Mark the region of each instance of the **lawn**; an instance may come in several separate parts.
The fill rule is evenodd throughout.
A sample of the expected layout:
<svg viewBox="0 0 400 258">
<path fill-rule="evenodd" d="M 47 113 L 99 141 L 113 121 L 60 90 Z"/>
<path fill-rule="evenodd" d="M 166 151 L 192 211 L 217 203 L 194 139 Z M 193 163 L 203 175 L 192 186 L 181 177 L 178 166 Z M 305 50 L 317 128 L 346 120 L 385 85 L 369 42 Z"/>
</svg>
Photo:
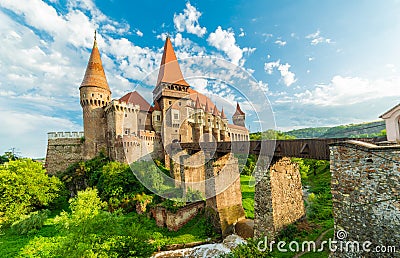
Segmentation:
<svg viewBox="0 0 400 258">
<path fill-rule="evenodd" d="M 241 175 L 240 177 L 242 196 L 242 204 L 245 211 L 246 217 L 247 218 L 254 219 L 254 194 L 255 188 L 254 186 L 250 186 L 249 183 L 254 178 L 251 176 Z"/>
</svg>

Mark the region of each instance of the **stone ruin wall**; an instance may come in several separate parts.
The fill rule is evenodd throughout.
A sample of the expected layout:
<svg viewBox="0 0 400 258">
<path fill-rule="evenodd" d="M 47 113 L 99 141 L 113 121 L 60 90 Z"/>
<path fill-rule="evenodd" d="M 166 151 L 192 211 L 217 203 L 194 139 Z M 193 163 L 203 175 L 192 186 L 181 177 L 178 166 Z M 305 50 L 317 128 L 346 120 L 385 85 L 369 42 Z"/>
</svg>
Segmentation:
<svg viewBox="0 0 400 258">
<path fill-rule="evenodd" d="M 155 218 L 157 226 L 162 227 L 167 227 L 171 231 L 177 231 L 181 228 L 192 219 L 201 211 L 203 210 L 205 205 L 204 201 L 198 201 L 200 202 L 193 203 L 181 208 L 175 213 L 169 211 L 165 208 L 159 206 L 151 209 L 151 213 L 153 218 Z"/>
<path fill-rule="evenodd" d="M 255 237 L 262 237 L 263 235 L 273 237 L 286 226 L 299 220 L 305 216 L 305 209 L 303 200 L 303 196 L 301 180 L 298 164 L 291 162 L 290 158 L 285 157 L 273 162 L 270 167 L 258 168 L 262 172 L 258 174 L 261 178 L 255 188 L 255 202 L 254 206 L 255 210 L 254 229 L 254 233 Z"/>
<path fill-rule="evenodd" d="M 81 137 L 83 137 L 83 133 L 79 132 L 63 132 L 61 133 L 49 133 L 45 166 L 48 173 L 53 175 L 66 170 L 68 166 L 83 159 L 83 150 L 84 152 L 83 142 Z"/>
<path fill-rule="evenodd" d="M 352 141 L 354 142 L 340 143 L 330 147 L 331 153 L 331 161 L 333 210 L 335 223 L 335 231 L 346 230 L 346 236 L 345 241 L 357 241 L 360 243 L 367 241 L 372 242 L 371 248 L 378 245 L 389 246 L 396 246 L 398 253 L 365 253 L 343 252 L 335 252 L 333 257 L 400 257 L 400 145 L 394 146 L 383 146 L 379 147 L 375 145 Z"/>
</svg>

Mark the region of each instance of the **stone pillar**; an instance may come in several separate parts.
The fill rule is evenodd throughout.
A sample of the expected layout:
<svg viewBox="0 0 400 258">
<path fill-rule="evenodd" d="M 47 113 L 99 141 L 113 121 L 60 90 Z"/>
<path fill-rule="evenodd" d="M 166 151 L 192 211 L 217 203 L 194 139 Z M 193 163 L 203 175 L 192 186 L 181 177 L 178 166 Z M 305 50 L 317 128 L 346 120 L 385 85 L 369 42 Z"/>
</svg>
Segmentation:
<svg viewBox="0 0 400 258">
<path fill-rule="evenodd" d="M 265 162 L 259 162 L 257 169 L 256 181 L 258 182 L 255 188 L 255 200 L 254 207 L 255 211 L 254 230 L 255 237 L 267 236 L 272 238 L 282 229 L 286 226 L 295 222 L 305 216 L 301 179 L 298 164 L 291 162 L 290 158 L 284 158 L 274 161 L 268 170 L 268 161 L 265 157 Z"/>
<path fill-rule="evenodd" d="M 231 154 L 226 154 L 221 157 L 216 157 L 209 160 L 205 165 L 206 187 L 206 211 L 216 229 L 221 232 L 223 236 L 227 235 L 233 231 L 234 225 L 237 222 L 245 218 L 245 214 L 242 205 L 242 198 L 240 186 L 240 175 L 238 167 L 238 160 Z"/>
<path fill-rule="evenodd" d="M 353 249 L 347 250 L 338 249 L 331 257 L 400 257 L 400 145 L 381 146 L 355 141 L 348 141 L 330 146 L 330 157 L 332 178 L 331 182 L 334 222 L 336 240 L 342 242 L 346 247 L 346 243 L 359 243 L 360 252 L 354 252 Z M 367 248 L 374 251 L 374 247 L 385 248 L 387 252 L 383 253 L 368 252 L 361 247 L 367 240 L 372 244 Z M 396 250 L 388 249 L 395 246 Z"/>
</svg>

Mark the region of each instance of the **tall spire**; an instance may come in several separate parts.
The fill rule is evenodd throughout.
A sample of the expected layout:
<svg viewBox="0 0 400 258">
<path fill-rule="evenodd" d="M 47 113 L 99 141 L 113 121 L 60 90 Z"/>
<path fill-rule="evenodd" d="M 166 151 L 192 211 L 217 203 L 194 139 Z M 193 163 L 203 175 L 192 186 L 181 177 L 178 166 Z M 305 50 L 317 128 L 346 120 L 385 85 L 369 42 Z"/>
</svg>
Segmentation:
<svg viewBox="0 0 400 258">
<path fill-rule="evenodd" d="M 84 77 L 80 87 L 90 86 L 99 87 L 107 90 L 110 91 L 106 77 L 103 67 L 100 55 L 100 53 L 97 46 L 97 33 L 95 29 L 94 42 L 91 54 L 88 63 Z"/>
<path fill-rule="evenodd" d="M 222 107 L 221 114 L 221 118 L 223 119 L 227 119 L 226 115 L 225 114 L 224 110 Z"/>
<path fill-rule="evenodd" d="M 213 113 L 214 116 L 219 116 L 219 113 L 217 108 L 215 104 L 214 106 Z"/>
<path fill-rule="evenodd" d="M 242 115 L 246 115 L 245 114 L 241 109 L 239 104 L 237 101 L 237 105 L 236 110 L 234 114 L 234 116 Z"/>
<path fill-rule="evenodd" d="M 205 112 L 210 113 L 211 113 L 211 111 L 210 107 L 208 103 L 208 99 L 206 99 Z"/>
<path fill-rule="evenodd" d="M 198 95 L 197 96 L 195 104 L 195 108 L 197 109 L 201 109 L 201 106 L 200 101 Z"/>
<path fill-rule="evenodd" d="M 158 85 L 162 82 L 164 82 L 178 84 L 186 86 L 190 86 L 189 85 L 184 79 L 180 68 L 170 39 L 168 35 L 165 42 L 164 49 L 162 59 L 158 76 L 157 85 Z"/>
</svg>

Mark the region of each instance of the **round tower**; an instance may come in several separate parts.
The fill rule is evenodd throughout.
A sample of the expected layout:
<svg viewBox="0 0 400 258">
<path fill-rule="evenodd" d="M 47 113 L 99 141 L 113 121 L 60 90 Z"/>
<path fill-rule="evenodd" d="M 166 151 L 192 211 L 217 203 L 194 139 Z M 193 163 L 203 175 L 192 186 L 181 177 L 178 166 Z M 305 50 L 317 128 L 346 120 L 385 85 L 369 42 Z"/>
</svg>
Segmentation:
<svg viewBox="0 0 400 258">
<path fill-rule="evenodd" d="M 107 149 L 106 132 L 107 126 L 104 109 L 107 106 L 111 99 L 111 92 L 108 85 L 97 44 L 96 37 L 96 31 L 95 34 L 94 43 L 86 70 L 85 75 L 79 89 L 80 91 L 80 101 L 83 111 L 83 115 L 84 135 L 85 139 L 84 144 L 85 149 L 84 154 L 86 160 L 94 157 L 102 150 L 107 155 Z"/>
</svg>

